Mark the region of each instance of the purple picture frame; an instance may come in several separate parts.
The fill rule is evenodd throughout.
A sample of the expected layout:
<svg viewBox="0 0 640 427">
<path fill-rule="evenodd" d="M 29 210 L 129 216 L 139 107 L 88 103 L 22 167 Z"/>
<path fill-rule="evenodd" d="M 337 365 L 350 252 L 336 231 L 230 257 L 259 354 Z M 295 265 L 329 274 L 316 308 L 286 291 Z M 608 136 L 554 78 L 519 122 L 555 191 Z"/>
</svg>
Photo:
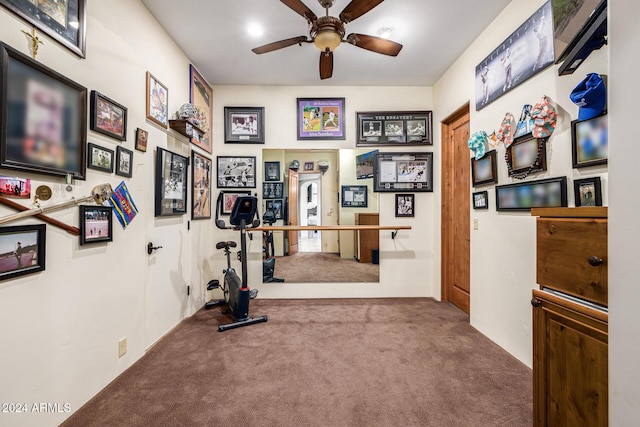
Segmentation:
<svg viewBox="0 0 640 427">
<path fill-rule="evenodd" d="M 345 140 L 345 98 L 297 98 L 297 140 Z"/>
</svg>

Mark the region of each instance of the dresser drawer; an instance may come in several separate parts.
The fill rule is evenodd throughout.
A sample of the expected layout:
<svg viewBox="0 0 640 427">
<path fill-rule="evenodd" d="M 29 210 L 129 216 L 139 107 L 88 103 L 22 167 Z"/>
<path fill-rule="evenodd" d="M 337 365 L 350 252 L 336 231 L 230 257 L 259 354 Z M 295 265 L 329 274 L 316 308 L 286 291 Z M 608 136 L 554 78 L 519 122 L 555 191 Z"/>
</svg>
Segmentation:
<svg viewBox="0 0 640 427">
<path fill-rule="evenodd" d="M 537 283 L 542 286 L 552 288 L 583 299 L 604 305 L 608 305 L 608 279 L 607 244 L 607 220 L 590 218 L 542 218 L 537 218 Z"/>
</svg>

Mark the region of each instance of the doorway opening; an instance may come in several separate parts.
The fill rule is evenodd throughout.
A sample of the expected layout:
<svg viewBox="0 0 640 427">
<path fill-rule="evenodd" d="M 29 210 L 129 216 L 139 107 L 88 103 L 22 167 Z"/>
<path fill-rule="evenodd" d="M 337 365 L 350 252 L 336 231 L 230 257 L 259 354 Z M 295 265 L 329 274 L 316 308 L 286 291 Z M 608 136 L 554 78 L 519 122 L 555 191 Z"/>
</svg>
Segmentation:
<svg viewBox="0 0 640 427">
<path fill-rule="evenodd" d="M 304 226 L 311 225 L 322 225 L 321 216 L 322 218 L 321 175 L 318 173 L 299 174 L 299 189 L 298 193 L 299 197 L 298 202 L 299 224 Z M 298 237 L 298 252 L 322 252 L 322 233 L 316 230 L 313 231 L 300 231 Z"/>
</svg>

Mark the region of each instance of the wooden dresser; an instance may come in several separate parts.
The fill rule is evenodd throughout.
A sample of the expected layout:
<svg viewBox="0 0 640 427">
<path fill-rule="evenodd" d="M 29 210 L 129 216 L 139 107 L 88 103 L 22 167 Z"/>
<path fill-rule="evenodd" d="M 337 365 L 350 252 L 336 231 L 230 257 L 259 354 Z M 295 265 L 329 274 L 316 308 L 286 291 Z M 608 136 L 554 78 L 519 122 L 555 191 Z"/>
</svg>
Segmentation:
<svg viewBox="0 0 640 427">
<path fill-rule="evenodd" d="M 373 263 L 373 250 L 379 250 L 379 230 L 356 230 L 354 233 L 355 258 L 362 263 Z M 379 225 L 379 213 L 355 213 L 355 225 Z"/>
<path fill-rule="evenodd" d="M 533 289 L 533 390 L 534 426 L 544 427 L 569 426 L 608 426 L 608 318 L 607 207 L 580 207 L 576 208 L 534 208 L 531 212 L 536 218 L 536 265 L 538 289 Z"/>
</svg>

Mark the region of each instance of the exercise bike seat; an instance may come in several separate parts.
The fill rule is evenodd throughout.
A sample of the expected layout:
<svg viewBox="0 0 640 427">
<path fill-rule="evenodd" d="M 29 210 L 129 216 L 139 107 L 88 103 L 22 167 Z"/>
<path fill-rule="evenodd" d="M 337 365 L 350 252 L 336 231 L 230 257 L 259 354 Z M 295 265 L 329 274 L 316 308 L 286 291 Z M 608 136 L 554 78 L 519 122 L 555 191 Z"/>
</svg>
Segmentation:
<svg viewBox="0 0 640 427">
<path fill-rule="evenodd" d="M 230 248 L 234 248 L 237 247 L 237 243 L 234 241 L 221 241 L 223 242 L 218 242 L 216 245 L 216 249 Z"/>
</svg>

